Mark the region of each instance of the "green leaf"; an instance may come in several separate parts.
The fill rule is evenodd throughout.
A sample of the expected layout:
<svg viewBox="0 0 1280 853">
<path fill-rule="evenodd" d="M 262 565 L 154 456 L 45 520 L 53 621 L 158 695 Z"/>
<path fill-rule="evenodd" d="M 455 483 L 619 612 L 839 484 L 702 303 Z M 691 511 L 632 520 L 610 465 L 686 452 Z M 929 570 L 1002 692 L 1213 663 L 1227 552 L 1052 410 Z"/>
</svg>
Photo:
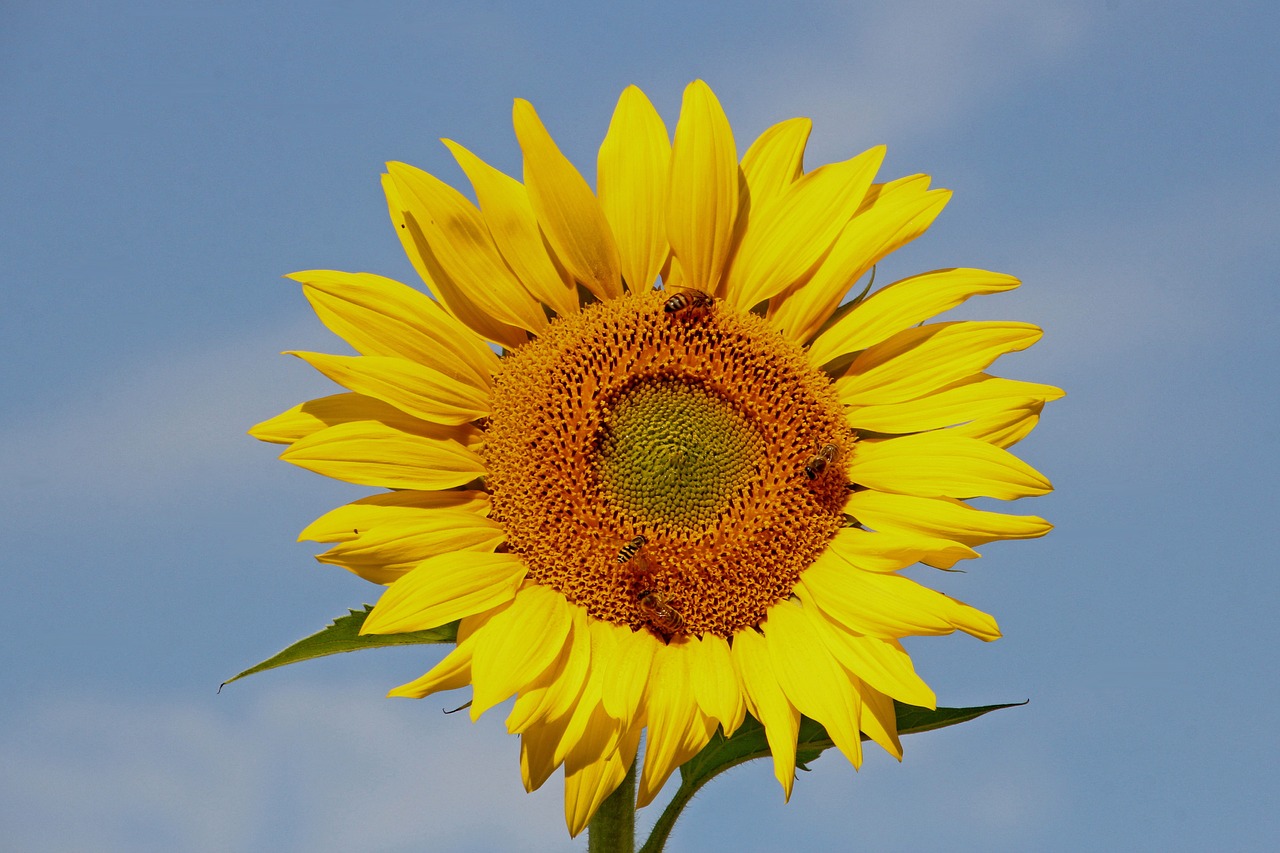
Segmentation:
<svg viewBox="0 0 1280 853">
<path fill-rule="evenodd" d="M 456 641 L 457 621 L 430 630 L 384 635 L 360 635 L 359 631 L 372 607 L 366 603 L 362 611 L 350 610 L 348 615 L 337 618 L 324 629 L 295 643 L 273 656 L 227 680 L 219 688 L 246 676 L 266 670 L 319 657 L 371 648 L 405 645 L 450 643 Z"/>
<path fill-rule="evenodd" d="M 679 813 L 697 791 L 715 776 L 743 763 L 771 755 L 763 725 L 749 715 L 730 738 L 717 731 L 705 748 L 680 768 L 681 782 L 675 796 L 658 819 L 648 840 L 640 853 L 657 853 L 661 851 Z M 899 735 L 928 731 L 966 722 L 993 711 L 1018 706 L 1026 703 L 1011 703 L 962 708 L 945 708 L 930 709 L 894 702 Z M 834 746 L 824 727 L 810 718 L 801 717 L 797 741 L 797 768 L 803 770 L 824 751 Z"/>
</svg>

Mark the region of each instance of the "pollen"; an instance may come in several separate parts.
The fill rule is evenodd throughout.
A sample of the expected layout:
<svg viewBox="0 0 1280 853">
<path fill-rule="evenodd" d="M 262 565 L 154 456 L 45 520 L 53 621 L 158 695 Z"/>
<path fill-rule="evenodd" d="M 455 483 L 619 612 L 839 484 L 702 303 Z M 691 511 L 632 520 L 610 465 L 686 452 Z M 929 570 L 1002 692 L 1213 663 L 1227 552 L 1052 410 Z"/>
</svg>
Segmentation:
<svg viewBox="0 0 1280 853">
<path fill-rule="evenodd" d="M 494 517 L 503 527 L 509 548 L 529 565 L 529 581 L 553 588 L 597 618 L 651 632 L 667 641 L 684 634 L 729 636 L 761 622 L 770 606 L 789 596 L 797 580 L 840 528 L 848 483 L 844 470 L 855 440 L 828 378 L 809 364 L 803 351 L 755 314 L 736 312 L 723 303 L 665 312 L 663 293 L 650 291 L 590 305 L 577 314 L 553 321 L 543 335 L 505 357 L 486 434 L 485 453 Z M 805 471 L 830 446 L 834 459 L 814 478 Z"/>
</svg>

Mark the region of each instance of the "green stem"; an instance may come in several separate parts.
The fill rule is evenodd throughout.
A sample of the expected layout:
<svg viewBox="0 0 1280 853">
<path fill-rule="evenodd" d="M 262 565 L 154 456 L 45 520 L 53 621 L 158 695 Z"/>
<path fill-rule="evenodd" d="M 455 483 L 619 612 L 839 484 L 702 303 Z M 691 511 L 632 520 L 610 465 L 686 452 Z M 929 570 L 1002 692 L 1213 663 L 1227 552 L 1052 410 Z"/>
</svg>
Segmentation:
<svg viewBox="0 0 1280 853">
<path fill-rule="evenodd" d="M 636 766 L 639 761 L 633 760 L 622 783 L 601 805 L 588 824 L 588 853 L 635 853 L 635 826 Z"/>
<path fill-rule="evenodd" d="M 689 803 L 702 784 L 690 783 L 682 774 L 681 783 L 674 796 L 662 812 L 651 831 L 649 837 L 641 849 L 639 853 L 662 853 L 668 838 L 685 806 Z"/>
</svg>

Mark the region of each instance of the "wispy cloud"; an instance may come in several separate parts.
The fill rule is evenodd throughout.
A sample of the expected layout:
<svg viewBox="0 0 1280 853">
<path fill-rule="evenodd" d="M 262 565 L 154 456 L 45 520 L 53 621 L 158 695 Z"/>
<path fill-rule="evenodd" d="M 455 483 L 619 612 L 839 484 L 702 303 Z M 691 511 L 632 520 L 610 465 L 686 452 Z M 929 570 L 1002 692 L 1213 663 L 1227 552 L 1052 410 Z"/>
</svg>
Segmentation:
<svg viewBox="0 0 1280 853">
<path fill-rule="evenodd" d="M 277 354 L 289 345 L 341 351 L 342 346 L 313 319 L 296 327 L 245 334 L 215 344 L 198 340 L 178 352 L 150 354 L 145 361 L 131 359 L 100 366 L 102 381 L 50 410 L 25 412 L 0 432 L 0 499 L 8 494 L 13 514 L 24 508 L 77 505 L 86 508 L 145 509 L 171 501 L 175 492 L 211 482 L 248 477 L 261 468 L 257 444 L 244 433 L 250 425 L 311 396 L 333 393 L 339 390 L 298 362 Z"/>
<path fill-rule="evenodd" d="M 585 849 L 584 839 L 569 840 L 562 819 L 562 776 L 556 775 L 538 792 L 526 795 L 519 782 L 517 740 L 503 732 L 501 708 L 472 725 L 463 714 L 447 717 L 438 710 L 447 702 L 387 700 L 376 685 L 361 684 L 259 687 L 254 700 L 228 695 L 205 702 L 80 694 L 31 701 L 21 716 L 9 719 L 0 740 L 0 831 L 10 848 L 27 852 L 162 850 L 166 852 L 255 850 L 307 853 L 331 851 L 568 851 Z M 862 846 L 894 848 L 912 839 L 923 844 L 976 843 L 978 839 L 1015 849 L 1063 811 L 1052 751 L 1026 742 L 1011 743 L 980 727 L 908 737 L 906 765 L 869 746 L 864 770 L 857 774 L 833 749 L 801 774 L 791 803 L 785 803 L 766 760 L 732 771 L 702 792 L 677 832 L 673 849 L 775 850 L 801 835 L 816 849 L 843 849 L 852 830 Z M 920 825 L 903 824 L 904 803 L 929 803 L 930 818 Z M 640 831 L 647 832 L 662 803 L 639 814 Z M 982 779 L 972 778 L 973 767 L 985 768 Z"/>
<path fill-rule="evenodd" d="M 519 784 L 517 740 L 502 733 L 500 714 L 472 726 L 463 714 L 444 718 L 433 703 L 388 701 L 375 686 L 362 684 L 346 688 L 276 687 L 255 704 L 227 711 L 208 704 L 111 700 L 101 697 L 68 697 L 52 701 L 6 731 L 0 742 L 0 820 L 7 849 L 30 851 L 204 851 L 269 850 L 314 853 L 349 850 L 551 851 L 583 849 L 583 843 L 569 841 L 563 822 L 558 777 L 532 797 Z"/>
<path fill-rule="evenodd" d="M 1005 0 L 975 3 L 919 2 L 881 5 L 868 14 L 858 6 L 836 4 L 815 19 L 815 30 L 794 30 L 803 34 L 803 42 L 778 44 L 774 61 L 752 67 L 733 57 L 727 78 L 751 80 L 750 116 L 732 116 L 749 124 L 762 125 L 796 114 L 820 115 L 825 118 L 815 138 L 815 160 L 828 159 L 822 139 L 866 139 L 869 133 L 878 142 L 944 129 L 982 100 L 1007 91 L 1064 60 L 1085 31 L 1088 22 L 1079 5 L 1060 2 L 1029 4 Z M 832 151 L 832 156 L 849 156 L 849 151 Z"/>
</svg>

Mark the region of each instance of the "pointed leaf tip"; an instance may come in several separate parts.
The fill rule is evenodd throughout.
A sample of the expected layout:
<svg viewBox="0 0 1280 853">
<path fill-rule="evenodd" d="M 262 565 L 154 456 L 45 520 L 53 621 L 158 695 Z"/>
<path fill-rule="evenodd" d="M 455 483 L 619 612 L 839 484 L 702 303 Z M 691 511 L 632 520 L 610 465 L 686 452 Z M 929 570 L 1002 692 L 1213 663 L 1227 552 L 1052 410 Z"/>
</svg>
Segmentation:
<svg viewBox="0 0 1280 853">
<path fill-rule="evenodd" d="M 369 648 L 403 645 L 446 643 L 456 642 L 457 621 L 433 629 L 397 634 L 361 636 L 359 632 L 373 606 L 366 603 L 362 610 L 349 610 L 347 615 L 336 618 L 322 630 L 302 639 L 256 665 L 241 672 L 219 685 L 218 692 L 226 685 L 252 674 L 310 659 Z"/>
<path fill-rule="evenodd" d="M 718 730 L 704 749 L 680 767 L 680 788 L 655 824 L 654 833 L 641 849 L 641 853 L 661 851 L 665 835 L 697 791 L 715 776 L 731 768 L 755 759 L 771 756 L 764 727 L 749 714 L 732 736 L 726 737 Z M 894 702 L 898 735 L 923 732 L 963 723 L 997 710 L 1025 705 L 1028 701 L 961 708 L 943 707 L 931 709 Z M 807 717 L 801 717 L 797 741 L 796 766 L 798 770 L 809 770 L 808 765 L 822 753 L 835 745 L 821 724 Z"/>
</svg>

